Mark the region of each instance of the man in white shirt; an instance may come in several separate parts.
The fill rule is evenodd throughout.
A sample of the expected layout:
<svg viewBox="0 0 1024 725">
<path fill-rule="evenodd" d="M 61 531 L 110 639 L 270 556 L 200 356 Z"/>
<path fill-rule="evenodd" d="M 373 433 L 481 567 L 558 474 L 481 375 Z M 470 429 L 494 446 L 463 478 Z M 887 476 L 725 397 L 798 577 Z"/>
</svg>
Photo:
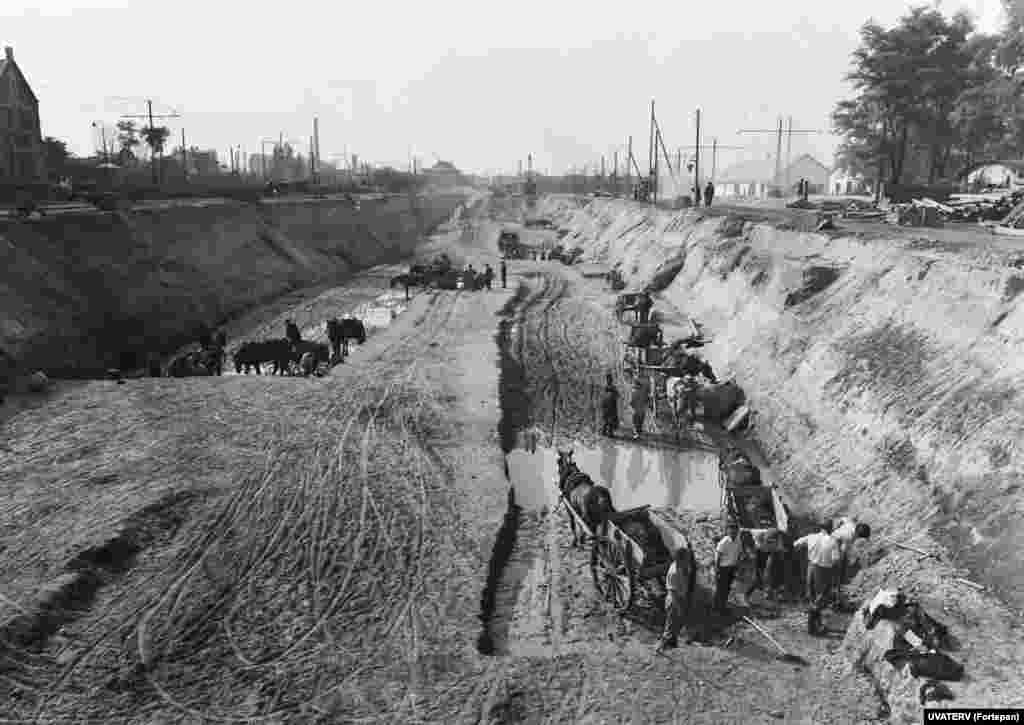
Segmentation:
<svg viewBox="0 0 1024 725">
<path fill-rule="evenodd" d="M 673 648 L 677 646 L 677 640 L 684 616 L 691 605 L 696 575 L 696 561 L 690 549 L 681 546 L 676 551 L 666 576 L 666 620 L 663 635 L 657 647 L 658 653 L 666 648 Z"/>
<path fill-rule="evenodd" d="M 736 522 L 730 521 L 726 528 L 726 535 L 718 543 L 716 547 L 715 562 L 716 585 L 714 599 L 714 610 L 720 613 L 725 613 L 730 590 L 733 582 L 741 554 L 741 543 L 739 539 L 739 528 Z"/>
<path fill-rule="evenodd" d="M 869 539 L 871 534 L 870 526 L 864 523 L 857 523 L 852 517 L 843 517 L 838 521 L 838 525 L 834 529 L 832 535 L 839 544 L 839 554 L 838 569 L 835 584 L 837 590 L 845 582 L 848 563 L 852 555 L 857 539 Z"/>
<path fill-rule="evenodd" d="M 822 604 L 830 591 L 834 570 L 839 560 L 839 542 L 831 536 L 831 527 L 829 523 L 820 524 L 819 531 L 803 537 L 794 542 L 794 550 L 806 546 L 808 558 L 807 581 L 807 594 L 812 603 Z"/>
</svg>

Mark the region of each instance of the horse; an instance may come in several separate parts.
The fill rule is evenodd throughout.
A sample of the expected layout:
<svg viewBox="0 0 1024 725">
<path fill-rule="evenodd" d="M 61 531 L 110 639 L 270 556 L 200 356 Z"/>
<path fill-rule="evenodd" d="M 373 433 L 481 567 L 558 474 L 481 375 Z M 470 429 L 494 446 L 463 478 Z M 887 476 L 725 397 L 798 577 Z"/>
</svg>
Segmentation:
<svg viewBox="0 0 1024 725">
<path fill-rule="evenodd" d="M 330 360 L 334 364 L 343 360 L 349 353 L 348 340 L 355 339 L 360 346 L 366 342 L 366 329 L 364 323 L 359 318 L 344 318 L 340 320 L 335 317 L 327 321 L 327 332 L 331 348 Z"/>
<path fill-rule="evenodd" d="M 573 451 L 558 450 L 559 489 L 568 502 L 579 514 L 590 530 L 594 531 L 607 515 L 614 512 L 611 495 L 606 487 L 595 484 L 589 476 L 580 470 L 572 459 Z M 585 534 L 577 531 L 575 520 L 570 516 L 570 521 L 573 537 L 573 546 L 578 547 L 585 538 Z"/>
<path fill-rule="evenodd" d="M 174 359 L 168 367 L 167 373 L 168 377 L 210 376 L 211 372 L 204 362 L 202 353 L 197 351 L 191 351 L 180 356 Z"/>
<path fill-rule="evenodd" d="M 665 385 L 665 393 L 676 421 L 680 422 L 685 414 L 689 423 L 693 423 L 697 416 L 697 408 L 699 385 L 697 378 L 692 375 L 684 375 L 680 377 L 667 377 Z"/>
<path fill-rule="evenodd" d="M 292 344 L 286 339 L 278 339 L 243 343 L 233 356 L 236 370 L 240 375 L 244 371 L 248 373 L 250 367 L 254 367 L 257 374 L 261 374 L 261 367 L 263 363 L 274 363 L 272 374 L 283 374 L 289 369 L 292 358 Z"/>
<path fill-rule="evenodd" d="M 293 356 L 292 360 L 297 363 L 304 374 L 308 374 L 303 364 L 303 359 L 309 354 L 312 365 L 310 372 L 316 369 L 317 365 L 321 362 L 329 365 L 331 358 L 331 351 L 327 344 L 310 341 L 301 341 L 292 347 Z"/>
<path fill-rule="evenodd" d="M 219 345 L 214 343 L 199 351 L 201 361 L 206 368 L 213 374 L 218 376 L 222 375 L 223 369 L 223 363 L 225 355 L 224 349 Z"/>
</svg>

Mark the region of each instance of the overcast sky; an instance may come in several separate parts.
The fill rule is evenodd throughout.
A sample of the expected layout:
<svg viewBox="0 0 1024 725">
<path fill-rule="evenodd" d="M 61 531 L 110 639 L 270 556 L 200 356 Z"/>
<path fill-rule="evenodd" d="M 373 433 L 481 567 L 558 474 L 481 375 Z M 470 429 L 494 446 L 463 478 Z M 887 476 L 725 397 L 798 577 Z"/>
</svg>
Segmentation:
<svg viewBox="0 0 1024 725">
<path fill-rule="evenodd" d="M 469 171 L 511 170 L 532 151 L 536 168 L 560 172 L 572 165 L 597 164 L 633 135 L 635 157 L 646 166 L 649 106 L 651 98 L 669 149 L 695 144 L 694 109 L 702 108 L 702 139 L 748 149 L 719 152 L 719 169 L 743 158 L 762 158 L 776 149 L 773 135 L 736 135 L 739 129 L 774 129 L 779 115 L 793 116 L 795 129 L 828 130 L 830 110 L 849 90 L 843 79 L 862 24 L 870 17 L 890 26 L 910 5 L 890 0 L 828 0 L 810 4 L 806 0 L 624 3 L 602 0 L 523 0 L 501 3 L 458 0 L 265 4 L 184 0 L 165 5 L 36 1 L 33 8 L 14 0 L 0 3 L 0 44 L 9 45 L 39 99 L 43 134 L 66 139 L 74 153 L 89 154 L 98 145 L 91 122 L 115 123 L 120 114 L 143 113 L 146 98 L 154 99 L 154 113 L 177 111 L 182 118 L 166 120 L 177 146 L 183 127 L 189 144 L 218 149 L 225 161 L 229 145 L 258 152 L 260 141 L 285 133 L 306 153 L 314 116 L 319 116 L 322 158 L 354 152 L 371 161 L 406 166 L 410 147 L 426 166 L 438 155 Z M 998 0 L 942 2 L 946 14 L 964 7 L 973 13 L 984 31 L 995 31 L 1002 22 Z M 793 153 L 811 152 L 830 165 L 834 139 L 827 135 L 795 135 Z"/>
</svg>

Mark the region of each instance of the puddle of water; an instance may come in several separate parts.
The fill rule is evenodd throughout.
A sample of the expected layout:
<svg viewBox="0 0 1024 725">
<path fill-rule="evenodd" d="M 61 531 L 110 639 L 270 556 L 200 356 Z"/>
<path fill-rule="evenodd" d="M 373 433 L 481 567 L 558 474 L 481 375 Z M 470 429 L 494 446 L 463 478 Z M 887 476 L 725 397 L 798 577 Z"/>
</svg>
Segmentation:
<svg viewBox="0 0 1024 725">
<path fill-rule="evenodd" d="M 574 446 L 574 461 L 596 482 L 610 489 L 614 508 L 621 510 L 644 505 L 660 508 L 715 513 L 720 509 L 721 495 L 717 454 L 700 450 L 657 449 L 614 441 L 604 441 L 596 447 Z M 515 490 L 516 503 L 525 509 L 552 507 L 557 501 L 557 454 L 555 449 L 537 446 L 534 452 L 519 447 L 506 455 L 510 481 Z"/>
<path fill-rule="evenodd" d="M 398 292 L 390 291 L 381 294 L 372 302 L 360 304 L 350 314 L 363 320 L 364 324 L 367 328 L 379 328 L 388 327 L 408 306 L 403 290 Z"/>
</svg>

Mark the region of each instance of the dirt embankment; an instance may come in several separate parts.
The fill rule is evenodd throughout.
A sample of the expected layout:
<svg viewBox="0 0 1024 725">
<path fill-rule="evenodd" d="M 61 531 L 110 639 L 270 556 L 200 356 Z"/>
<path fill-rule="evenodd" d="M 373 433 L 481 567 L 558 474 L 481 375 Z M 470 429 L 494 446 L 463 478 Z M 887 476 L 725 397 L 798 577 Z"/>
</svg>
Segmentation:
<svg viewBox="0 0 1024 725">
<path fill-rule="evenodd" d="M 23 369 L 41 368 L 60 375 L 90 375 L 107 367 L 132 365 L 133 354 L 148 351 L 168 352 L 179 346 L 199 322 L 216 325 L 248 308 L 299 287 L 342 280 L 358 269 L 398 259 L 410 253 L 423 234 L 451 215 L 466 196 L 454 193 L 418 198 L 415 207 L 407 197 L 364 202 L 358 212 L 345 202 L 245 204 L 121 213 L 59 216 L 32 223 L 4 222 L 0 227 L 0 301 L 5 313 L 0 322 L 0 353 Z"/>
<path fill-rule="evenodd" d="M 853 514 L 871 523 L 875 532 L 868 560 L 875 562 L 853 582 L 859 592 L 871 595 L 882 584 L 902 587 L 955 627 L 971 628 L 957 657 L 997 678 L 1014 672 L 1020 636 L 1003 604 L 1019 611 L 1024 605 L 1024 568 L 1020 552 L 1024 528 L 1024 493 L 1019 486 L 1024 461 L 1019 442 L 1024 432 L 1024 399 L 1019 391 L 1024 373 L 1024 308 L 1018 297 L 1024 285 L 1020 256 L 984 243 L 955 247 L 905 231 L 893 231 L 891 239 L 866 238 L 849 233 L 813 234 L 745 221 L 741 216 L 659 211 L 631 202 L 550 197 L 540 210 L 568 230 L 563 245 L 585 247 L 585 259 L 620 267 L 630 291 L 657 280 L 657 309 L 672 317 L 684 312 L 704 325 L 714 340 L 702 351 L 721 378 L 736 377 L 757 413 L 756 434 L 777 479 L 797 505 L 815 516 Z M 963 695 L 993 704 L 995 693 Z M 988 595 L 963 582 L 958 577 L 987 585 Z M 895 543 L 936 554 L 928 559 Z"/>
</svg>

